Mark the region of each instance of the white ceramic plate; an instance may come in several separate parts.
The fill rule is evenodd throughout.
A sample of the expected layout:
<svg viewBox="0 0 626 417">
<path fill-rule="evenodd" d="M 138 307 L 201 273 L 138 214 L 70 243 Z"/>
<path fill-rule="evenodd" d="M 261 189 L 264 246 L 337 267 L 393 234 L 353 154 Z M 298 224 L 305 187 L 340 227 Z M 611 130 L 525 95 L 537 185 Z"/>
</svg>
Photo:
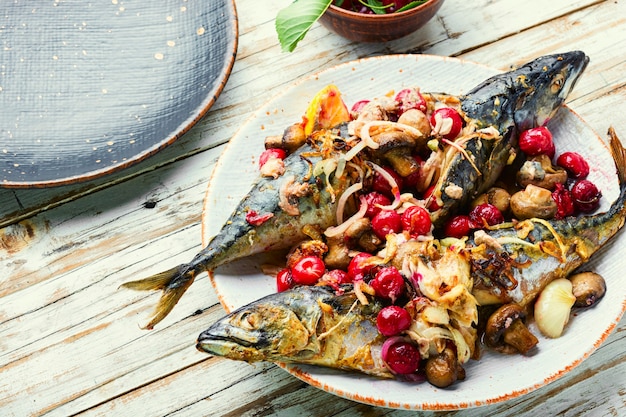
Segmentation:
<svg viewBox="0 0 626 417">
<path fill-rule="evenodd" d="M 619 321 L 626 307 L 626 300 L 622 289 L 626 283 L 626 276 L 619 272 L 626 264 L 617 254 L 626 242 L 626 233 L 621 233 L 594 257 L 588 267 L 604 276 L 608 284 L 607 296 L 596 307 L 575 315 L 561 338 L 550 340 L 539 336 L 538 352 L 533 357 L 507 356 L 487 352 L 479 361 L 472 361 L 466 365 L 467 379 L 447 389 L 438 389 L 427 383 L 416 384 L 385 380 L 312 366 L 283 365 L 285 369 L 305 382 L 339 396 L 369 404 L 393 408 L 432 410 L 460 409 L 496 403 L 523 395 L 559 378 L 583 361 L 603 342 Z M 265 136 L 281 134 L 285 127 L 300 120 L 310 100 L 322 88 L 331 82 L 339 87 L 348 106 L 360 99 L 379 97 L 390 91 L 417 85 L 424 91 L 461 94 L 497 72 L 493 69 L 456 59 L 421 55 L 401 55 L 371 58 L 342 64 L 302 80 L 272 99 L 253 115 L 230 142 L 215 169 L 206 195 L 203 219 L 203 245 L 216 234 L 241 198 L 247 193 L 253 180 L 257 175 L 257 159 L 263 148 Z M 601 187 L 604 196 L 601 210 L 606 209 L 618 194 L 618 185 L 613 163 L 606 145 L 576 114 L 565 108 L 558 112 L 550 127 L 554 135 L 558 153 L 573 149 L 585 155 L 592 167 L 589 179 Z M 210 278 L 225 309 L 230 311 L 275 291 L 275 280 L 262 274 L 259 267 L 263 257 L 258 256 L 218 268 Z"/>
</svg>

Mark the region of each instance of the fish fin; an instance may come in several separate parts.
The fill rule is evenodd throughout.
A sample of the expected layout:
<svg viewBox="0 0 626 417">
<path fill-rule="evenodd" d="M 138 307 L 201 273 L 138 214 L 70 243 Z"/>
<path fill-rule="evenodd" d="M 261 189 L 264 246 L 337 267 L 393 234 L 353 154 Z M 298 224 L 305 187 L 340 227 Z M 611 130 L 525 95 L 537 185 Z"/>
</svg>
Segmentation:
<svg viewBox="0 0 626 417">
<path fill-rule="evenodd" d="M 162 294 L 157 304 L 150 320 L 143 328 L 150 330 L 168 315 L 194 280 L 195 276 L 195 271 L 186 265 L 181 265 L 169 270 L 156 274 L 144 279 L 123 283 L 119 288 L 126 288 L 139 291 L 149 291 L 162 290 Z"/>
<path fill-rule="evenodd" d="M 610 140 L 610 148 L 616 164 L 618 177 L 621 185 L 622 184 L 626 183 L 626 149 L 624 148 L 613 127 L 612 126 L 608 128 L 608 133 Z"/>
</svg>

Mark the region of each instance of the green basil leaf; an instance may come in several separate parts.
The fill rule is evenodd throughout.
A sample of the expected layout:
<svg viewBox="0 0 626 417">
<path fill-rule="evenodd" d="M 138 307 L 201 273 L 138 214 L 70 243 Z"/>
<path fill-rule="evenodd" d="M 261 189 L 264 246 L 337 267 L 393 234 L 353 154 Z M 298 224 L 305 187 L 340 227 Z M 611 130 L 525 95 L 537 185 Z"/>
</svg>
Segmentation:
<svg viewBox="0 0 626 417">
<path fill-rule="evenodd" d="M 330 5 L 333 0 L 296 0 L 290 5 L 278 12 L 275 23 L 275 27 L 282 50 L 288 52 L 292 52 L 296 47 L 299 41 L 303 39 L 308 31 L 312 26 L 322 15 Z"/>
</svg>

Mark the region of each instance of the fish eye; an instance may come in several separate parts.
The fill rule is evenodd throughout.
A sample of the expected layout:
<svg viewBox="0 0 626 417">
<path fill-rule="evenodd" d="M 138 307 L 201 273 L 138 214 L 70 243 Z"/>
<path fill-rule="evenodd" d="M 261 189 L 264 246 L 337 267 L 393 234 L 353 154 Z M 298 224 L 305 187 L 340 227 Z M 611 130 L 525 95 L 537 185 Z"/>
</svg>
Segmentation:
<svg viewBox="0 0 626 417">
<path fill-rule="evenodd" d="M 565 78 L 562 74 L 557 74 L 552 81 L 550 87 L 551 92 L 555 94 L 559 92 L 562 88 L 564 84 Z"/>
<path fill-rule="evenodd" d="M 246 310 L 241 313 L 236 321 L 239 326 L 247 330 L 254 330 L 257 328 L 259 321 L 259 314 L 249 310 Z"/>
</svg>

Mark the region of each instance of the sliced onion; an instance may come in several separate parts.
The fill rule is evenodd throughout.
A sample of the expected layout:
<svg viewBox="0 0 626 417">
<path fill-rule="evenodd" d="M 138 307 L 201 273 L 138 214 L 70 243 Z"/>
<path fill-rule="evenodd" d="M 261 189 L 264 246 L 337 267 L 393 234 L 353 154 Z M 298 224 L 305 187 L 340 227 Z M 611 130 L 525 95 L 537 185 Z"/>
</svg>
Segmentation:
<svg viewBox="0 0 626 417">
<path fill-rule="evenodd" d="M 394 210 L 399 207 L 402 201 L 399 186 L 395 180 L 388 172 L 378 165 L 372 162 L 367 163 L 388 182 L 391 187 L 394 197 L 394 201 L 390 205 L 386 206 L 377 206 L 385 210 Z"/>
<path fill-rule="evenodd" d="M 363 184 L 359 182 L 349 186 L 339 198 L 336 213 L 337 224 L 343 223 L 343 217 L 347 201 L 350 196 L 363 188 Z"/>
<path fill-rule="evenodd" d="M 367 145 L 364 141 L 360 141 L 345 154 L 345 159 L 348 161 L 352 159 L 355 156 L 361 151 L 367 147 Z"/>
<path fill-rule="evenodd" d="M 326 229 L 324 233 L 327 237 L 332 237 L 337 236 L 345 232 L 355 221 L 364 217 L 368 207 L 367 203 L 364 196 L 360 196 L 360 206 L 359 211 L 347 220 L 345 222 L 341 223 L 336 226 L 332 226 Z"/>
</svg>

